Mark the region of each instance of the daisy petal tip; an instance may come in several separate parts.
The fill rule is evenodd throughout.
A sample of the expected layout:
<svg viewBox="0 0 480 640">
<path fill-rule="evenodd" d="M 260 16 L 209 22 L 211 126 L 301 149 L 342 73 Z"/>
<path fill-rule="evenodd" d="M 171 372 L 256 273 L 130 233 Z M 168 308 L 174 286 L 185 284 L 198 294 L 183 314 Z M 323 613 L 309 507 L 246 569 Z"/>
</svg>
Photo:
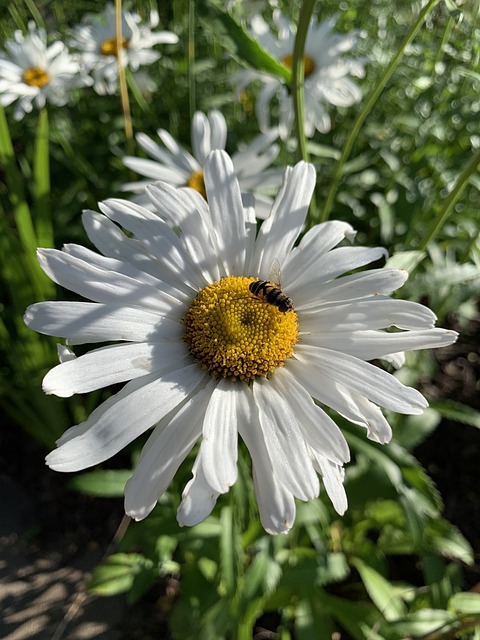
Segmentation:
<svg viewBox="0 0 480 640">
<path fill-rule="evenodd" d="M 71 469 L 64 467 L 67 466 L 68 468 L 68 463 L 67 465 L 63 462 L 61 454 L 59 456 L 59 449 L 55 449 L 55 450 L 49 453 L 45 458 L 45 463 L 51 470 L 59 472 L 67 472 Z"/>
<path fill-rule="evenodd" d="M 446 340 L 445 345 L 452 344 L 456 342 L 459 336 L 459 333 L 453 330 L 445 330 L 445 334 Z"/>
</svg>

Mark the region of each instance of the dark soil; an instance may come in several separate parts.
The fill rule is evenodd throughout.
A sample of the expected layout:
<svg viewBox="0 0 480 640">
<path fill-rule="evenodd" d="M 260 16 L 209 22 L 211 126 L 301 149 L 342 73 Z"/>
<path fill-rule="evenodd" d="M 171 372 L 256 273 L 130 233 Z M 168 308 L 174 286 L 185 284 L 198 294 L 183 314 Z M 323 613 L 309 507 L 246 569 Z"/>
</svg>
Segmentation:
<svg viewBox="0 0 480 640">
<path fill-rule="evenodd" d="M 44 464 L 44 451 L 29 438 L 16 429 L 3 427 L 0 432 L 0 608 L 3 612 L 0 622 L 0 637 L 10 640 L 59 640 L 87 640 L 94 638 L 104 640 L 170 640 L 164 604 L 171 587 L 168 583 L 159 583 L 135 606 L 127 606 L 124 596 L 105 598 L 87 596 L 85 587 L 89 574 L 109 549 L 123 517 L 123 501 L 90 498 L 67 489 L 68 476 L 50 471 Z M 474 588 L 480 581 L 480 490 L 479 486 L 480 430 L 445 420 L 415 453 L 438 486 L 445 503 L 445 517 L 459 528 L 472 545 L 477 559 L 475 566 L 467 569 L 465 588 Z M 423 390 L 430 397 L 451 398 L 480 410 L 480 372 L 478 342 L 480 323 L 472 323 L 471 333 L 462 336 L 456 344 L 437 352 L 439 371 L 433 383 L 426 384 Z"/>
</svg>

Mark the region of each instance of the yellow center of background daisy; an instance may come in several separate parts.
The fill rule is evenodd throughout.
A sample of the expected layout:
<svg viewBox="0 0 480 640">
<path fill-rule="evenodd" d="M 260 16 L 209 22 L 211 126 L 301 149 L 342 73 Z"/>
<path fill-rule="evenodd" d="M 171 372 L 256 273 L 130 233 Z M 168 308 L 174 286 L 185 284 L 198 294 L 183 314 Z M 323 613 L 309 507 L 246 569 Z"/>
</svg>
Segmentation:
<svg viewBox="0 0 480 640">
<path fill-rule="evenodd" d="M 117 56 L 117 37 L 113 37 L 108 39 L 104 40 L 100 46 L 100 54 L 107 56 L 112 55 Z M 121 38 L 121 49 L 128 49 L 128 42 L 125 38 Z"/>
<path fill-rule="evenodd" d="M 33 67 L 26 70 L 23 74 L 23 82 L 30 86 L 42 87 L 49 83 L 49 76 L 47 72 L 43 69 L 37 67 Z"/>
<path fill-rule="evenodd" d="M 207 200 L 206 188 L 205 187 L 203 169 L 195 172 L 188 178 L 187 182 L 187 186 L 194 189 L 202 195 L 205 200 Z"/>
<path fill-rule="evenodd" d="M 277 307 L 254 296 L 248 287 L 256 278 L 229 276 L 211 284 L 200 290 L 190 307 L 184 319 L 185 329 L 184 338 L 197 362 L 215 376 L 233 379 L 250 380 L 258 376 L 266 376 L 282 365 L 286 359 L 292 355 L 294 346 L 298 338 L 298 322 L 296 313 L 292 310 L 286 313 L 281 313 Z"/>
<path fill-rule="evenodd" d="M 310 56 L 306 55 L 304 57 L 304 76 L 305 78 L 312 74 L 315 69 L 315 62 Z M 293 66 L 293 54 L 289 54 L 280 61 L 291 70 Z"/>
</svg>

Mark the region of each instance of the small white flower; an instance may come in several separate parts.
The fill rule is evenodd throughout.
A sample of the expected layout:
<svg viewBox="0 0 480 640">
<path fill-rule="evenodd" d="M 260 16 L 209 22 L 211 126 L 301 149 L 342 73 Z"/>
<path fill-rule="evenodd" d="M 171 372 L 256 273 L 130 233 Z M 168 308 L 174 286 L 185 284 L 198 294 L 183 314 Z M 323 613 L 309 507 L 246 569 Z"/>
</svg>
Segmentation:
<svg viewBox="0 0 480 640">
<path fill-rule="evenodd" d="M 212 110 L 207 115 L 199 111 L 194 114 L 191 126 L 191 143 L 193 155 L 179 145 L 177 141 L 164 129 L 159 129 L 157 133 L 164 147 L 160 146 L 145 134 L 141 133 L 136 136 L 138 143 L 151 159 L 127 156 L 123 159 L 125 166 L 150 179 L 146 181 L 132 182 L 124 185 L 124 190 L 131 191 L 136 194 L 135 202 L 149 208 L 154 207 L 144 188 L 159 179 L 175 186 L 190 186 L 206 197 L 203 175 L 203 169 L 207 158 L 212 150 L 224 150 L 227 139 L 227 126 L 224 116 L 217 110 Z M 265 218 L 270 210 L 273 199 L 269 194 L 278 189 L 283 179 L 284 170 L 269 167 L 279 154 L 279 146 L 273 142 L 278 138 L 278 129 L 271 129 L 266 133 L 259 135 L 231 156 L 242 192 L 254 192 L 256 213 L 259 218 Z"/>
<path fill-rule="evenodd" d="M 108 2 L 102 14 L 96 15 L 88 14 L 81 24 L 75 27 L 72 33 L 71 45 L 77 49 L 85 68 L 93 75 L 95 91 L 100 94 L 112 94 L 116 92 L 118 81 L 118 69 L 115 6 Z M 160 53 L 151 48 L 157 44 L 174 44 L 178 42 L 178 37 L 170 31 L 163 31 L 155 32 L 151 30 L 158 26 L 159 20 L 158 14 L 155 10 L 150 13 L 150 19 L 148 24 L 141 24 L 141 17 L 133 12 L 122 10 L 122 40 L 121 63 L 136 72 L 140 66 L 151 64 L 160 58 Z"/>
<path fill-rule="evenodd" d="M 65 45 L 59 40 L 48 46 L 45 29 L 37 28 L 32 21 L 28 27 L 28 34 L 24 35 L 21 31 L 15 31 L 14 38 L 5 42 L 6 53 L 0 52 L 0 104 L 5 107 L 16 101 L 14 119 L 20 120 L 35 107 L 41 109 L 47 102 L 59 106 L 65 105 L 68 101 L 70 89 L 90 84 L 91 79 L 83 75 L 78 64 L 69 53 Z"/>
<path fill-rule="evenodd" d="M 353 230 L 347 223 L 331 221 L 313 227 L 299 241 L 316 179 L 314 167 L 302 162 L 288 170 L 270 214 L 257 233 L 254 211 L 244 207 L 231 160 L 224 151 L 213 151 L 205 163 L 206 200 L 196 191 L 159 182 L 146 189 L 156 211 L 119 199 L 104 202 L 100 213 L 85 211 L 84 223 L 88 236 L 101 253 L 76 245 L 39 250 L 40 264 L 50 279 L 92 301 L 42 302 L 28 308 L 25 320 L 30 327 L 45 334 L 64 336 L 70 344 L 113 342 L 53 367 L 43 381 L 44 391 L 64 397 L 124 382 L 125 386 L 96 409 L 86 421 L 66 431 L 46 462 L 57 471 L 79 471 L 107 460 L 145 431 L 154 428 L 125 490 L 125 511 L 139 521 L 148 515 L 195 444 L 200 442 L 190 481 L 185 488 L 177 516 L 180 525 L 193 525 L 204 519 L 214 507 L 217 497 L 236 483 L 238 435 L 243 439 L 252 457 L 254 482 L 262 524 L 269 533 L 288 532 L 295 519 L 295 499 L 310 500 L 319 496 L 319 474 L 336 510 L 341 514 L 348 507 L 343 484 L 343 465 L 350 457 L 343 433 L 322 407 L 331 407 L 353 423 L 366 427 L 368 437 L 380 443 L 389 441 L 392 432 L 379 407 L 406 414 L 421 414 L 428 404 L 420 393 L 368 361 L 406 350 L 444 346 L 456 340 L 455 332 L 434 328 L 435 315 L 423 305 L 388 297 L 406 280 L 406 272 L 385 267 L 359 272 L 359 268 L 386 256 L 383 248 L 336 247 L 345 238 L 353 238 Z M 267 282 L 271 264 L 282 264 L 283 292 Z"/>
<path fill-rule="evenodd" d="M 305 135 L 312 138 L 316 129 L 323 134 L 331 129 L 331 121 L 325 106 L 329 104 L 340 107 L 348 107 L 360 101 L 362 97 L 361 90 L 349 76 L 364 77 L 365 58 L 359 59 L 345 58 L 344 54 L 355 48 L 358 33 L 353 31 L 345 35 L 332 32 L 336 22 L 336 16 L 317 24 L 313 17 L 309 27 L 304 50 L 304 118 Z M 293 103 L 287 86 L 275 76 L 253 70 L 237 72 L 231 81 L 237 86 L 237 94 L 254 80 L 260 80 L 264 85 L 257 98 L 255 109 L 261 131 L 270 126 L 270 103 L 273 97 L 277 95 L 278 101 L 280 135 L 284 139 L 290 132 L 294 117 Z M 296 28 L 276 10 L 273 15 L 273 20 L 277 30 L 277 35 L 272 32 L 263 18 L 259 14 L 253 17 L 251 23 L 251 33 L 273 56 L 290 69 L 292 65 Z"/>
</svg>

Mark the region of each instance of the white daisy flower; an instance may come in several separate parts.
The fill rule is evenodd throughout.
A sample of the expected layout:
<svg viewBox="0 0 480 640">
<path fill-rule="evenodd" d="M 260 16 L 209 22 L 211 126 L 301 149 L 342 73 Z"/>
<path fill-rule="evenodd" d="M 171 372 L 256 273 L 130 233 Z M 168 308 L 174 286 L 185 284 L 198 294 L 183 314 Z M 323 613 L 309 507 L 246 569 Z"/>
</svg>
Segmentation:
<svg viewBox="0 0 480 640">
<path fill-rule="evenodd" d="M 331 130 L 331 121 L 325 106 L 329 104 L 339 107 L 347 107 L 359 102 L 362 97 L 361 90 L 349 76 L 364 77 L 365 58 L 345 58 L 344 54 L 352 50 L 356 44 L 358 32 L 353 31 L 345 35 L 332 32 L 336 22 L 336 16 L 317 24 L 313 17 L 307 33 L 304 55 L 304 118 L 305 136 L 312 137 L 317 129 L 321 134 Z M 260 80 L 264 85 L 259 94 L 255 106 L 258 122 L 261 130 L 270 127 L 270 102 L 275 95 L 278 99 L 279 125 L 281 138 L 287 137 L 291 129 L 294 118 L 294 111 L 289 89 L 278 77 L 252 70 L 246 70 L 236 73 L 232 80 L 239 94 L 251 81 Z M 251 22 L 251 33 L 274 57 L 288 67 L 292 67 L 296 27 L 277 11 L 272 16 L 278 34 L 272 33 L 268 25 L 260 15 L 255 15 Z"/>
<path fill-rule="evenodd" d="M 0 52 L 0 105 L 7 106 L 16 101 L 14 119 L 19 120 L 32 111 L 33 105 L 40 110 L 47 102 L 61 107 L 68 102 L 70 89 L 90 84 L 92 80 L 81 72 L 79 65 L 68 52 L 66 46 L 59 40 L 47 47 L 47 37 L 44 29 L 36 27 L 32 21 L 28 26 L 28 34 L 24 35 L 21 31 L 15 31 L 13 39 L 5 41 L 6 53 Z"/>
<path fill-rule="evenodd" d="M 289 169 L 269 216 L 257 233 L 253 209 L 244 206 L 232 162 L 224 151 L 213 151 L 205 163 L 205 185 L 209 203 L 195 190 L 159 183 L 146 189 L 156 212 L 117 198 L 101 204 L 101 212 L 85 211 L 83 225 L 100 254 L 78 245 L 39 250 L 40 264 L 50 279 L 91 301 L 41 302 L 28 308 L 25 320 L 30 327 L 45 334 L 66 337 L 69 344 L 113 342 L 53 367 L 42 382 L 46 393 L 65 397 L 124 382 L 126 386 L 99 406 L 86 421 L 67 430 L 46 460 L 53 470 L 74 472 L 102 463 L 149 429 L 153 429 L 125 491 L 125 511 L 137 520 L 146 518 L 197 441 L 200 445 L 177 515 L 180 525 L 195 525 L 212 511 L 218 496 L 227 492 L 236 481 L 238 435 L 244 440 L 252 459 L 254 483 L 262 525 L 270 533 L 288 532 L 295 519 L 295 497 L 306 502 L 319 496 L 319 474 L 336 510 L 342 514 L 348 506 L 343 484 L 343 466 L 350 457 L 345 437 L 323 407 L 331 407 L 351 421 L 366 428 L 368 437 L 381 443 L 389 441 L 392 432 L 379 407 L 406 414 L 421 414 L 428 404 L 423 395 L 368 361 L 406 350 L 444 346 L 455 340 L 455 332 L 434 328 L 435 315 L 418 303 L 391 299 L 388 294 L 403 284 L 407 273 L 386 267 L 357 272 L 359 268 L 385 256 L 384 248 L 334 247 L 354 233 L 347 223 L 331 221 L 315 226 L 300 239 L 316 177 L 313 166 L 302 162 Z M 272 263 L 282 265 L 283 291 L 267 281 Z"/>
<path fill-rule="evenodd" d="M 95 90 L 100 94 L 113 94 L 117 90 L 118 78 L 117 43 L 116 31 L 115 8 L 112 3 L 108 3 L 102 14 L 96 15 L 89 14 L 84 19 L 82 24 L 76 26 L 72 33 L 71 45 L 78 50 L 83 64 L 93 77 Z M 174 44 L 178 42 L 178 37 L 170 31 L 152 32 L 159 25 L 159 17 L 156 11 L 150 12 L 150 19 L 148 24 L 141 24 L 141 18 L 138 14 L 122 9 L 122 42 L 121 61 L 123 65 L 128 67 L 135 71 L 141 66 L 150 64 L 159 59 L 161 54 L 152 47 L 158 44 Z"/>
<path fill-rule="evenodd" d="M 221 112 L 213 109 L 207 115 L 199 111 L 195 112 L 191 126 L 191 143 L 193 155 L 185 149 L 164 129 L 159 129 L 157 133 L 164 147 L 160 146 L 144 133 L 140 133 L 135 137 L 140 146 L 152 159 L 127 156 L 123 160 L 125 165 L 139 174 L 148 177 L 147 181 L 130 182 L 124 185 L 124 190 L 138 194 L 134 201 L 151 209 L 153 205 L 144 188 L 159 179 L 175 186 L 190 186 L 206 197 L 203 168 L 211 151 L 217 149 L 224 150 L 227 138 L 227 124 Z M 283 179 L 284 169 L 269 168 L 279 154 L 279 146 L 273 142 L 278 138 L 278 129 L 271 129 L 267 132 L 259 135 L 232 155 L 232 159 L 241 189 L 245 192 L 254 192 L 256 213 L 259 218 L 265 218 L 269 213 L 273 200 L 269 193 L 277 190 Z"/>
</svg>

